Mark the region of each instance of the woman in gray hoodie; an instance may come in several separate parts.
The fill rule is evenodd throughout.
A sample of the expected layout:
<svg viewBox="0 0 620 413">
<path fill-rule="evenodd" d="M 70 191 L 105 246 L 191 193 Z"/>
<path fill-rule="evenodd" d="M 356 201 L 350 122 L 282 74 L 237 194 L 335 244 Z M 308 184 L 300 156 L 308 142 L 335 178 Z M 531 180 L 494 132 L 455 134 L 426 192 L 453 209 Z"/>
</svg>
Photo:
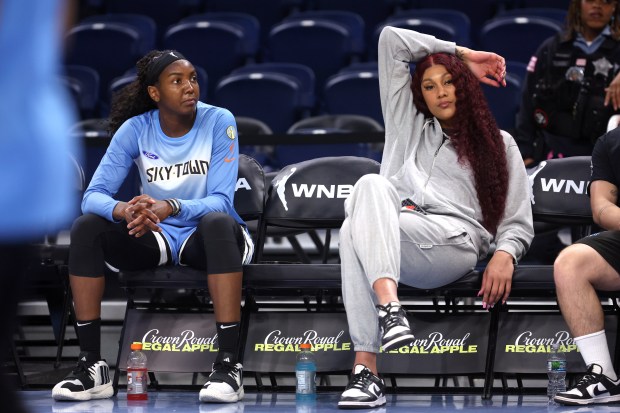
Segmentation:
<svg viewBox="0 0 620 413">
<path fill-rule="evenodd" d="M 505 85 L 505 60 L 497 54 L 472 50 L 416 32 L 387 26 L 381 33 L 378 53 L 381 103 L 385 125 L 385 146 L 379 175 L 368 175 L 360 179 L 345 204 L 346 218 L 340 232 L 343 295 L 351 336 L 356 354 L 352 377 L 339 402 L 341 408 L 375 407 L 385 404 L 385 385 L 377 375 L 376 358 L 381 346 L 385 352 L 408 344 L 414 338 L 397 296 L 398 282 L 420 288 L 435 288 L 457 280 L 475 267 L 478 261 L 487 256 L 491 242 L 495 242 L 495 250 L 485 270 L 479 295 L 484 309 L 508 298 L 515 264 L 525 253 L 534 235 L 529 197 L 529 183 L 519 150 L 512 137 L 497 127 L 481 90 L 480 82 L 495 86 Z M 409 63 L 416 63 L 416 70 L 412 79 L 409 68 Z"/>
</svg>

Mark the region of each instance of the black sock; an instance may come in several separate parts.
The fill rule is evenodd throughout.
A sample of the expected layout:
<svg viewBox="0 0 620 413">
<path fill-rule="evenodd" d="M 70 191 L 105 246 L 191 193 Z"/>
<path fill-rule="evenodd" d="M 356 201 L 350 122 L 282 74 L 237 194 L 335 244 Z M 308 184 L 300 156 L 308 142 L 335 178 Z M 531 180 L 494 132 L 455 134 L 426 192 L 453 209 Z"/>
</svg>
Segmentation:
<svg viewBox="0 0 620 413">
<path fill-rule="evenodd" d="M 237 361 L 238 346 L 240 326 L 240 322 L 218 323 L 216 325 L 218 337 L 219 351 L 216 361 L 222 361 L 228 357 L 228 362 L 235 364 Z"/>
<path fill-rule="evenodd" d="M 100 351 L 101 332 L 100 334 L 101 319 L 99 318 L 94 320 L 76 321 L 76 327 L 81 353 L 88 353 L 88 360 L 90 361 L 94 359 L 99 360 L 101 359 Z"/>
</svg>

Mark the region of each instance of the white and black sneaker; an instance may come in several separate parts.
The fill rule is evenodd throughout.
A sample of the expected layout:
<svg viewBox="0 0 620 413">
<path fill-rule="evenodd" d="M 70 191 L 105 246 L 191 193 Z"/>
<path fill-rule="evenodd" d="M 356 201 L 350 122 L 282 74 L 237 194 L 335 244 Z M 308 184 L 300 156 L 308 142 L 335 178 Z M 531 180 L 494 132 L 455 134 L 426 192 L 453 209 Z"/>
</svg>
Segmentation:
<svg viewBox="0 0 620 413">
<path fill-rule="evenodd" d="M 370 408 L 382 406 L 386 404 L 385 391 L 385 385 L 382 379 L 373 374 L 370 369 L 361 364 L 357 364 L 354 368 L 353 376 L 341 396 L 337 407 L 344 409 L 355 409 Z"/>
<path fill-rule="evenodd" d="M 63 380 L 55 385 L 52 391 L 52 397 L 56 400 L 68 400 L 81 401 L 95 399 L 103 399 L 112 397 L 114 393 L 108 365 L 105 360 L 92 361 L 88 361 L 86 355 L 80 354 L 76 368 Z"/>
<path fill-rule="evenodd" d="M 613 381 L 602 373 L 602 368 L 597 364 L 593 364 L 588 367 L 586 374 L 580 379 L 575 387 L 565 392 L 558 393 L 553 399 L 558 403 L 568 405 L 578 405 L 601 404 L 620 402 L 620 380 Z"/>
<path fill-rule="evenodd" d="M 243 380 L 243 376 L 242 365 L 239 363 L 233 364 L 226 361 L 221 361 L 213 364 L 212 372 L 198 395 L 201 402 L 230 403 L 239 401 L 244 397 Z"/>
<path fill-rule="evenodd" d="M 384 306 L 380 305 L 376 306 L 378 310 L 380 326 L 382 335 L 382 347 L 385 352 L 399 348 L 413 340 L 414 336 L 411 331 L 405 309 L 397 302 L 390 302 Z"/>
</svg>

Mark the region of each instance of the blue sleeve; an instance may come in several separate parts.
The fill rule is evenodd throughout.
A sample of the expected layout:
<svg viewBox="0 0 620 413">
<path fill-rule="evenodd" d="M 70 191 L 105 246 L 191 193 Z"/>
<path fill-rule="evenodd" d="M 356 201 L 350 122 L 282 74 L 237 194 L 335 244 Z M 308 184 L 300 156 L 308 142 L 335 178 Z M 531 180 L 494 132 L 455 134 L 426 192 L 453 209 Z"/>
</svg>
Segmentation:
<svg viewBox="0 0 620 413">
<path fill-rule="evenodd" d="M 124 181 L 130 170 L 134 160 L 138 155 L 138 136 L 135 122 L 130 119 L 123 124 L 114 135 L 89 184 L 82 201 L 82 210 L 83 214 L 92 213 L 101 216 L 114 222 L 112 212 L 118 201 L 113 198 Z"/>
<path fill-rule="evenodd" d="M 217 119 L 213 128 L 213 146 L 210 166 L 207 178 L 207 196 L 201 199 L 185 200 L 180 200 L 182 206 L 180 214 L 176 217 L 179 223 L 186 225 L 195 225 L 197 220 L 209 212 L 219 212 L 230 213 L 233 209 L 234 193 L 237 179 L 239 151 L 236 124 L 234 117 L 228 110 L 223 110 Z"/>
</svg>

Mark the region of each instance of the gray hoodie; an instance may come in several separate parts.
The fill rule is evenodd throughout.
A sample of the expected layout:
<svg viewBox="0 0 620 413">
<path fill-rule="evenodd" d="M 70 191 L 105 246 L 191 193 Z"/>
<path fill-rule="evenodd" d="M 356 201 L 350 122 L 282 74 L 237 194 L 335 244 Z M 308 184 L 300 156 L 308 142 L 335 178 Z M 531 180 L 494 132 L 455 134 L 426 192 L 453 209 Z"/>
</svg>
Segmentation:
<svg viewBox="0 0 620 413">
<path fill-rule="evenodd" d="M 385 123 L 385 144 L 380 173 L 391 181 L 402 199 L 410 198 L 429 213 L 459 219 L 480 252 L 481 259 L 487 255 L 493 237 L 482 225 L 482 214 L 474 184 L 473 173 L 468 165 L 458 164 L 456 149 L 444 135 L 438 121 L 434 118 L 426 118 L 414 105 L 413 100 L 409 62 L 416 62 L 430 54 L 443 52 L 455 54 L 455 43 L 439 40 L 432 36 L 388 26 L 383 29 L 379 39 L 378 56 L 381 104 Z M 504 216 L 499 225 L 495 239 L 496 249 L 510 253 L 518 261 L 526 252 L 534 235 L 527 174 L 518 147 L 510 134 L 502 131 L 506 149 L 509 177 L 509 185 Z"/>
</svg>

